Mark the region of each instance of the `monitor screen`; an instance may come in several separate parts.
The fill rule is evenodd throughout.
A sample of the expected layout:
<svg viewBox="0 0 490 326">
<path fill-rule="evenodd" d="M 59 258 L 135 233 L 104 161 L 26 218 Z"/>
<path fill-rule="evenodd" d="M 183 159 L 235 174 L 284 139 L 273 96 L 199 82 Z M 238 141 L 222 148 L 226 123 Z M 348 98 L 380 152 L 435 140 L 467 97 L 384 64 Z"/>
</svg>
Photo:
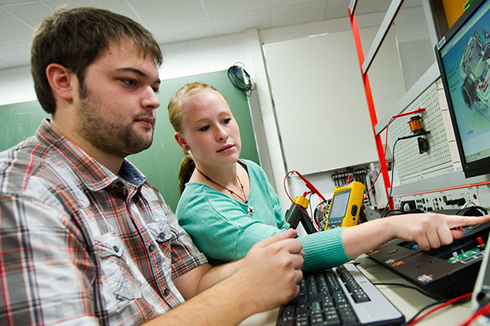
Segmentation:
<svg viewBox="0 0 490 326">
<path fill-rule="evenodd" d="M 463 169 L 466 177 L 470 177 L 490 173 L 490 38 L 490 0 L 475 0 L 435 47 L 436 56 L 439 67 L 454 130 Z"/>
</svg>

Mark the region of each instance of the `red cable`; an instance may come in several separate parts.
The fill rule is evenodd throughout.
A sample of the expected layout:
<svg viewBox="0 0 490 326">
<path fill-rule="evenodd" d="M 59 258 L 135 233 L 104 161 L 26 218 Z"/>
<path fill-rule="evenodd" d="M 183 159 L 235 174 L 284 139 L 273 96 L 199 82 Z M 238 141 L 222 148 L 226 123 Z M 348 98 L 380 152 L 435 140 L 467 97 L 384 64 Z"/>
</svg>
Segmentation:
<svg viewBox="0 0 490 326">
<path fill-rule="evenodd" d="M 352 174 L 349 174 L 346 184 L 349 184 L 351 179 L 351 177 L 353 177 L 357 180 L 355 181 L 359 181 L 358 177 L 354 173 L 350 173 Z"/>
<path fill-rule="evenodd" d="M 421 112 L 425 111 L 425 108 L 418 108 L 418 109 L 411 111 L 398 114 L 393 116 L 393 118 L 395 118 L 404 116 L 417 113 L 421 113 Z"/>
<path fill-rule="evenodd" d="M 466 294 L 465 294 L 447 301 L 448 302 L 443 303 L 438 306 L 433 308 L 427 312 L 418 317 L 408 324 L 405 326 L 412 326 L 428 315 L 442 308 L 451 304 L 459 301 L 466 298 L 471 297 L 472 293 L 468 293 Z"/>
<path fill-rule="evenodd" d="M 286 185 L 286 180 L 289 175 L 293 173 L 299 174 L 301 178 L 305 181 L 307 181 L 299 172 L 295 171 L 289 171 L 284 178 L 283 184 L 285 192 L 288 197 L 293 204 L 299 209 L 311 220 L 313 225 L 317 231 L 320 231 L 318 226 L 317 224 L 311 216 L 300 206 L 291 198 L 287 190 Z M 308 188 L 318 195 L 324 200 L 326 200 L 324 198 L 315 187 L 308 182 L 312 188 L 308 187 Z M 314 190 L 310 189 L 313 188 Z M 307 192 L 304 193 L 307 194 Z"/>
<path fill-rule="evenodd" d="M 490 303 L 487 304 L 478 310 L 469 318 L 463 322 L 460 326 L 467 326 L 473 321 L 480 316 L 488 314 L 490 311 Z"/>
</svg>

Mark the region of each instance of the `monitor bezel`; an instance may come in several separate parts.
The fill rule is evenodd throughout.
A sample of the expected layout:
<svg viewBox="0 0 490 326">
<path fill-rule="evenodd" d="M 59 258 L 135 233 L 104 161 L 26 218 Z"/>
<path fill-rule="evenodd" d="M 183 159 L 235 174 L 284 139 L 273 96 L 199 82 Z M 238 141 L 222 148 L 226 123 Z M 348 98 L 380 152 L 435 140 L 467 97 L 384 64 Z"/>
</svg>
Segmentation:
<svg viewBox="0 0 490 326">
<path fill-rule="evenodd" d="M 441 54 L 441 50 L 473 16 L 488 0 L 474 0 L 469 7 L 465 10 L 461 16 L 453 25 L 435 47 L 435 53 L 436 59 L 439 69 L 447 103 L 454 132 L 462 168 L 466 178 L 482 175 L 490 174 L 490 157 L 480 159 L 471 162 L 467 162 L 462 141 L 452 100 L 449 94 L 446 90 L 450 88 L 444 74 L 444 65 Z"/>
</svg>

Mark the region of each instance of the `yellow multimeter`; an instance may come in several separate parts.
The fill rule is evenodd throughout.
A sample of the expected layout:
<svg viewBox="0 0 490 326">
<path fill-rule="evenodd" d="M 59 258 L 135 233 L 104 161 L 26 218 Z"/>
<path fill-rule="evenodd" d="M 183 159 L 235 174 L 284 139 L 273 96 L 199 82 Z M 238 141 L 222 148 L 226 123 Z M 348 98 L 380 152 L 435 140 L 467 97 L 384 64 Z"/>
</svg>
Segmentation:
<svg viewBox="0 0 490 326">
<path fill-rule="evenodd" d="M 358 224 L 359 214 L 362 207 L 365 185 L 360 182 L 355 181 L 347 185 L 340 187 L 336 186 L 333 195 L 325 227 L 326 230 L 343 227 L 350 227 Z"/>
</svg>

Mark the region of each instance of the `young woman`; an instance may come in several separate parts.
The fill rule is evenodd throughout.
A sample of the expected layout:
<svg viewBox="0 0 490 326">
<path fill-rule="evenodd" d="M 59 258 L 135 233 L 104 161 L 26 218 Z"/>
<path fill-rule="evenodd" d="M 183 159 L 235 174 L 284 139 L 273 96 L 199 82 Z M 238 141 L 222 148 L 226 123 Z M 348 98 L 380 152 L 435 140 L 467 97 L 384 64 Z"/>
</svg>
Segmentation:
<svg viewBox="0 0 490 326">
<path fill-rule="evenodd" d="M 186 85 L 174 94 L 168 105 L 169 118 L 176 132 L 175 139 L 185 152 L 179 176 L 182 194 L 176 212 L 180 224 L 192 237 L 195 243 L 207 256 L 211 262 L 217 264 L 243 257 L 256 242 L 289 229 L 279 199 L 267 179 L 265 172 L 254 162 L 240 159 L 241 142 L 238 125 L 231 112 L 227 100 L 212 86 L 201 83 L 192 83 Z M 325 269 L 345 263 L 365 252 L 378 247 L 389 240 L 396 238 L 417 242 L 421 249 L 426 250 L 449 244 L 456 238 L 462 237 L 462 233 L 452 229 L 459 226 L 483 223 L 490 220 L 490 216 L 478 217 L 452 216 L 432 214 L 408 214 L 375 220 L 352 227 L 335 229 L 300 237 L 305 255 L 303 270 L 308 271 Z"/>
</svg>

